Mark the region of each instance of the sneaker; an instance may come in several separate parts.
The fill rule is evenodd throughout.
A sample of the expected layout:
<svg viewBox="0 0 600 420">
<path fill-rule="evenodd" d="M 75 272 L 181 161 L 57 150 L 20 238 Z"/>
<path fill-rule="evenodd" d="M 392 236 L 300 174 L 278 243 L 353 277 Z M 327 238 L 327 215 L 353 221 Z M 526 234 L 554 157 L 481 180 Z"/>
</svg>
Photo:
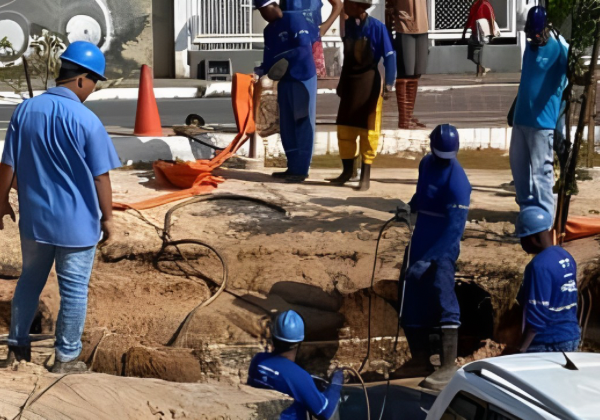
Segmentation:
<svg viewBox="0 0 600 420">
<path fill-rule="evenodd" d="M 63 374 L 80 373 L 84 373 L 88 371 L 87 365 L 83 362 L 78 360 L 74 360 L 67 362 L 63 362 L 56 360 L 51 370 L 52 373 Z"/>
<path fill-rule="evenodd" d="M 7 365 L 10 366 L 15 362 L 20 362 L 22 361 L 31 362 L 31 346 L 13 346 L 9 345 L 8 348 L 9 351 L 7 359 Z"/>
</svg>

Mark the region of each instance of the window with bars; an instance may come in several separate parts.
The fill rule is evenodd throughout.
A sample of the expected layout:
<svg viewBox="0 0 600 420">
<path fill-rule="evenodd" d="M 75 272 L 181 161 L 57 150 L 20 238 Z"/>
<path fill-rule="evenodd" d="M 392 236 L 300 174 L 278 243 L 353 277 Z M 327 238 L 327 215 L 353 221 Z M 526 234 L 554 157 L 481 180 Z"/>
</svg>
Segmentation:
<svg viewBox="0 0 600 420">
<path fill-rule="evenodd" d="M 190 18 L 189 27 L 191 38 L 200 50 L 248 50 L 252 48 L 251 38 L 252 34 L 252 0 L 190 0 L 188 4 L 188 14 Z"/>
</svg>

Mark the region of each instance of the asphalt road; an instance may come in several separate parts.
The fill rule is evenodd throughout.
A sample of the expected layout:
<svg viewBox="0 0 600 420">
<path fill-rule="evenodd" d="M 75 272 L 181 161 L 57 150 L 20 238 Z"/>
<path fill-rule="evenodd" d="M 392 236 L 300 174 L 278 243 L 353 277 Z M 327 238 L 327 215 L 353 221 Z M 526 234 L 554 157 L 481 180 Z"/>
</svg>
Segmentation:
<svg viewBox="0 0 600 420">
<path fill-rule="evenodd" d="M 414 114 L 423 123 L 432 128 L 439 123 L 450 122 L 461 128 L 504 127 L 506 123 L 506 115 L 516 94 L 517 85 L 498 84 L 467 87 L 444 88 L 439 90 L 434 89 L 419 93 Z M 231 124 L 235 122 L 233 116 L 230 98 L 201 98 L 197 99 L 158 99 L 158 104 L 162 126 L 170 126 L 184 123 L 187 115 L 193 113 L 201 115 L 208 124 Z M 97 114 L 106 127 L 121 127 L 130 131 L 135 124 L 136 100 L 104 100 L 88 102 L 86 106 Z M 333 93 L 318 96 L 317 107 L 317 122 L 334 124 L 340 99 Z M 384 103 L 383 118 L 383 129 L 392 129 L 396 127 L 398 119 L 395 95 Z M 0 110 L 0 139 L 4 138 L 6 127 L 14 109 L 13 105 L 1 105 Z"/>
</svg>

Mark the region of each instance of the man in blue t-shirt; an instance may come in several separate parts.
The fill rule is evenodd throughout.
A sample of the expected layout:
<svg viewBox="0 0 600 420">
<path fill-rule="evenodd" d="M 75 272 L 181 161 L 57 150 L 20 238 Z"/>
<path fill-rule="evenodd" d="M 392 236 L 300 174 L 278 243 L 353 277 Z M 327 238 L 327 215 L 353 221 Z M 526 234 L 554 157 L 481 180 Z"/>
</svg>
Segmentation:
<svg viewBox="0 0 600 420">
<path fill-rule="evenodd" d="M 515 107 L 514 122 L 510 147 L 510 161 L 516 192 L 516 200 L 522 210 L 528 206 L 538 206 L 553 214 L 555 207 L 553 192 L 554 179 L 553 168 L 553 153 L 554 133 L 559 117 L 562 94 L 567 84 L 567 62 L 568 46 L 562 37 L 556 38 L 551 35 L 546 23 L 546 13 L 544 7 L 536 6 L 529 11 L 526 29 L 528 40 L 523 59 L 522 75 Z"/>
<path fill-rule="evenodd" d="M 257 76 L 267 75 L 274 80 L 279 80 L 278 89 L 278 98 L 280 122 L 280 136 L 287 160 L 287 171 L 277 172 L 272 175 L 292 183 L 303 182 L 308 176 L 313 151 L 316 123 L 317 76 L 312 53 L 312 44 L 314 40 L 316 28 L 308 22 L 302 14 L 293 12 L 283 13 L 276 0 L 255 0 L 255 4 L 264 19 L 269 22 L 264 31 L 265 50 L 262 65 L 254 69 Z"/>
<path fill-rule="evenodd" d="M 456 369 L 455 361 L 457 356 L 458 330 L 460 323 L 460 312 L 455 290 L 455 276 L 456 264 L 460 251 L 460 243 L 465 227 L 470 203 L 471 185 L 456 156 L 459 149 L 459 134 L 455 127 L 449 124 L 444 124 L 435 128 L 430 135 L 432 153 L 424 157 L 420 164 L 416 192 L 410 202 L 411 211 L 418 215 L 410 247 L 406 277 L 404 298 L 402 306 L 401 319 L 413 360 L 410 365 L 426 375 L 432 370 L 429 360 L 431 355 L 430 336 L 441 337 L 441 368 L 424 380 L 420 386 L 439 390 L 450 380 Z"/>
<path fill-rule="evenodd" d="M 521 245 L 526 252 L 535 256 L 525 269 L 522 287 L 517 298 L 523 309 L 523 336 L 519 350 L 523 352 L 562 352 L 577 351 L 580 341 L 580 329 L 577 317 L 577 308 L 578 296 L 576 263 L 572 255 L 559 246 L 553 246 L 552 235 L 546 226 L 552 221 L 551 215 L 540 207 L 532 206 L 520 212 L 516 227 L 517 237 L 521 238 Z"/>
<path fill-rule="evenodd" d="M 8 201 L 9 192 L 14 180 L 18 186 L 20 218 L 19 222 L 23 267 L 12 301 L 11 324 L 8 340 L 9 348 L 9 361 L 31 361 L 31 348 L 29 332 L 38 307 L 39 298 L 51 268 L 55 265 L 61 298 L 61 305 L 57 321 L 55 345 L 56 357 L 52 371 L 58 373 L 73 373 L 87 370 L 85 363 L 77 361 L 82 349 L 81 338 L 86 318 L 88 285 L 94 261 L 96 246 L 102 235 L 105 241 L 112 235 L 112 193 L 109 171 L 121 165 L 111 140 L 99 119 L 81 103 L 93 92 L 98 80 L 104 80 L 105 59 L 102 53 L 93 43 L 79 41 L 70 44 L 61 57 L 62 65 L 54 88 L 39 96 L 25 101 L 16 108 L 10 121 L 0 167 L 0 229 L 3 229 L 2 217 L 9 214 L 14 221 L 15 215 Z"/>
<path fill-rule="evenodd" d="M 333 416 L 337 409 L 340 397 L 341 387 L 343 383 L 343 374 L 341 370 L 337 370 L 333 373 L 331 384 L 325 392 L 319 392 L 311 376 L 295 362 L 300 343 L 304 340 L 304 323 L 299 314 L 292 310 L 288 310 L 278 315 L 274 323 L 272 331 L 274 349 L 272 353 L 258 353 L 252 360 L 249 368 L 248 385 L 258 388 L 271 389 L 288 395 L 294 399 L 294 403 L 283 412 L 280 417 L 281 420 L 305 420 L 308 413 L 320 420 L 328 420 Z"/>
</svg>

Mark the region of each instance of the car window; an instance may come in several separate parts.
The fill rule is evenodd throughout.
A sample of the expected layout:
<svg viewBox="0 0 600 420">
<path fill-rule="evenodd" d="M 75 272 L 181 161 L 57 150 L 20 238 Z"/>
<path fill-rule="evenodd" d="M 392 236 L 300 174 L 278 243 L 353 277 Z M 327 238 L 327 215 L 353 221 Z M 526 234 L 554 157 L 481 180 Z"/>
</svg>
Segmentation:
<svg viewBox="0 0 600 420">
<path fill-rule="evenodd" d="M 520 418 L 510 414 L 503 410 L 490 404 L 488 407 L 488 411 L 487 415 L 486 420 L 521 420 Z"/>
<path fill-rule="evenodd" d="M 459 393 L 454 398 L 444 413 L 441 420 L 486 420 L 485 416 L 486 410 L 484 405 L 473 397 L 465 393 Z"/>
</svg>

